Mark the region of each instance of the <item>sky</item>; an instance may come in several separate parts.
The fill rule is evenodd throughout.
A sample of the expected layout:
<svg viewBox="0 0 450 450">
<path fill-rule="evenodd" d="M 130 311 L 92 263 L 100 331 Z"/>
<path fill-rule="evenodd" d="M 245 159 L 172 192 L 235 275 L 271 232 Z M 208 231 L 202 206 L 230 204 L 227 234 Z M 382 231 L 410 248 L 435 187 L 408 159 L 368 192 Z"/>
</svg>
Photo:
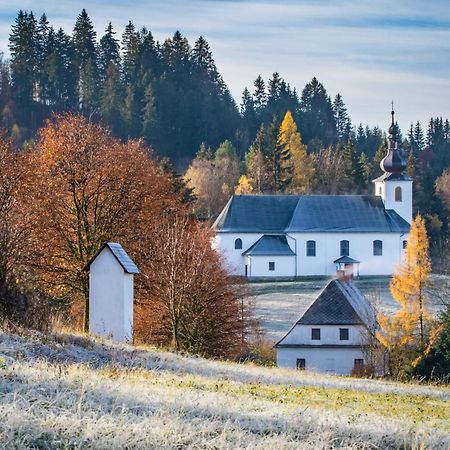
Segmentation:
<svg viewBox="0 0 450 450">
<path fill-rule="evenodd" d="M 37 17 L 45 12 L 53 26 L 71 34 L 76 17 L 85 6 L 100 38 L 110 20 L 119 36 L 130 19 L 138 28 L 145 26 L 152 32 L 156 40 L 163 41 L 177 30 L 187 37 L 192 45 L 201 34 L 209 43 L 218 68 L 238 104 L 245 86 L 252 91 L 255 78 L 260 74 L 267 81 L 275 71 L 299 91 L 315 76 L 322 82 L 332 98 L 339 92 L 342 96 L 354 125 L 360 123 L 387 128 L 392 99 L 399 125 L 406 132 L 412 122 L 420 121 L 424 127 L 432 115 L 450 118 L 450 1 L 446 0 L 259 0 L 107 0 L 91 0 L 84 2 L 77 0 L 0 0 L 0 49 L 8 57 L 8 39 L 11 27 L 19 9 L 34 12 Z"/>
</svg>

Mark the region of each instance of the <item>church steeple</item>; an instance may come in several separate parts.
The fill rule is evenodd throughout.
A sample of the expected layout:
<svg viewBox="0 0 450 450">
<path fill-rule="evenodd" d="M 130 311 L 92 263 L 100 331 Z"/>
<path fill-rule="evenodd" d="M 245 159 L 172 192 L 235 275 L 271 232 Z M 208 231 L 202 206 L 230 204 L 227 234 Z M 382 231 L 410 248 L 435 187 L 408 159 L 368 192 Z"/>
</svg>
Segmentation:
<svg viewBox="0 0 450 450">
<path fill-rule="evenodd" d="M 398 146 L 397 135 L 398 137 L 398 128 L 395 122 L 394 117 L 394 111 L 392 108 L 391 115 L 391 124 L 388 130 L 388 152 L 386 156 L 381 160 L 380 165 L 381 169 L 387 174 L 396 174 L 393 176 L 401 176 L 403 171 L 406 169 L 406 162 L 403 157 L 401 149 Z"/>
<path fill-rule="evenodd" d="M 411 223 L 412 217 L 412 187 L 413 179 L 403 174 L 403 172 L 406 168 L 406 162 L 403 156 L 401 148 L 399 148 L 398 137 L 398 126 L 395 121 L 393 106 L 391 114 L 391 123 L 388 132 L 388 150 L 386 155 L 379 164 L 384 174 L 374 180 L 375 188 L 375 195 L 381 197 L 385 206 L 386 210 L 394 210 L 409 223 Z"/>
</svg>

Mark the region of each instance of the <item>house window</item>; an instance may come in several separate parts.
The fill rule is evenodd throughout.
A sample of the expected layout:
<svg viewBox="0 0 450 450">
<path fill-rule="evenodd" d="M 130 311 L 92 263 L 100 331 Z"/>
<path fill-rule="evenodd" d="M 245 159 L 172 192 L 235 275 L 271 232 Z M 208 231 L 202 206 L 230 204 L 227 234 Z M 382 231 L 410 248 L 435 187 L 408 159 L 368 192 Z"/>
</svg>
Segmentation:
<svg viewBox="0 0 450 450">
<path fill-rule="evenodd" d="M 398 202 L 402 202 L 402 190 L 400 186 L 397 186 L 395 189 L 395 201 Z"/>
<path fill-rule="evenodd" d="M 238 237 L 235 241 L 235 249 L 237 249 L 241 250 L 242 248 L 242 240 L 239 238 Z"/>
<path fill-rule="evenodd" d="M 304 370 L 305 368 L 306 362 L 304 358 L 298 358 L 300 359 L 296 359 L 296 368 L 300 370 Z"/>
<path fill-rule="evenodd" d="M 382 194 L 382 187 L 380 186 L 378 190 L 378 195 L 381 196 Z"/>
<path fill-rule="evenodd" d="M 349 241 L 347 240 L 344 240 L 340 241 L 340 256 L 349 256 Z"/>
<path fill-rule="evenodd" d="M 345 341 L 349 340 L 349 329 L 347 328 L 340 328 L 339 331 L 339 336 L 341 341 Z"/>
<path fill-rule="evenodd" d="M 319 340 L 321 339 L 320 334 L 320 328 L 312 328 L 311 331 L 311 339 L 314 340 Z"/>
<path fill-rule="evenodd" d="M 306 255 L 307 256 L 316 256 L 316 241 L 310 240 L 308 242 L 307 240 Z"/>
<path fill-rule="evenodd" d="M 269 262 L 269 271 L 274 271 L 275 269 L 275 262 Z"/>
<path fill-rule="evenodd" d="M 364 360 L 362 359 L 354 359 L 354 368 L 355 370 L 362 369 L 364 365 Z"/>
<path fill-rule="evenodd" d="M 382 256 L 382 241 L 380 240 L 374 240 L 373 243 L 373 255 L 376 256 Z"/>
<path fill-rule="evenodd" d="M 403 240 L 402 247 L 403 245 L 403 249 L 406 249 L 407 247 L 407 240 Z"/>
</svg>

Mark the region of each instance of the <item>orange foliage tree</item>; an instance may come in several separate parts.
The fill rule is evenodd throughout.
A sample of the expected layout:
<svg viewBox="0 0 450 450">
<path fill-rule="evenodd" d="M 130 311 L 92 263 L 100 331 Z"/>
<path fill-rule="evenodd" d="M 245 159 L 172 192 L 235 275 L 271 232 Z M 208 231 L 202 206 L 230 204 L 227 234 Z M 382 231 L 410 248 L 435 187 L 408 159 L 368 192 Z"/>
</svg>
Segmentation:
<svg viewBox="0 0 450 450">
<path fill-rule="evenodd" d="M 393 298 L 399 303 L 400 309 L 391 317 L 381 314 L 378 319 L 381 328 L 377 335 L 381 342 L 395 358 L 403 360 L 402 366 L 408 359 L 407 353 L 413 354 L 420 350 L 424 350 L 433 334 L 433 321 L 428 306 L 428 298 L 426 292 L 426 288 L 431 270 L 431 263 L 428 255 L 429 245 L 424 220 L 419 213 L 412 223 L 404 261 L 394 274 L 390 284 L 390 288 Z"/>
<path fill-rule="evenodd" d="M 19 284 L 26 275 L 26 269 L 28 245 L 27 241 L 32 224 L 30 215 L 24 206 L 23 201 L 27 191 L 26 187 L 29 179 L 27 160 L 22 154 L 17 153 L 12 143 L 4 133 L 0 133 L 0 316 L 9 317 L 13 316 L 22 305 L 18 305 Z"/>
<path fill-rule="evenodd" d="M 241 336 L 247 323 L 242 311 L 241 302 L 210 243 L 210 233 L 193 221 L 174 180 L 155 163 L 149 150 L 139 141 L 120 142 L 112 137 L 108 130 L 77 115 L 59 116 L 46 124 L 30 157 L 34 175 L 29 197 L 29 210 L 33 212 L 35 222 L 30 239 L 34 272 L 41 288 L 51 297 L 72 299 L 72 317 L 87 331 L 89 306 L 88 276 L 83 268 L 105 241 L 117 241 L 124 245 L 143 273 L 136 281 L 136 338 L 204 354 L 228 354 L 235 350 L 228 336 Z"/>
</svg>

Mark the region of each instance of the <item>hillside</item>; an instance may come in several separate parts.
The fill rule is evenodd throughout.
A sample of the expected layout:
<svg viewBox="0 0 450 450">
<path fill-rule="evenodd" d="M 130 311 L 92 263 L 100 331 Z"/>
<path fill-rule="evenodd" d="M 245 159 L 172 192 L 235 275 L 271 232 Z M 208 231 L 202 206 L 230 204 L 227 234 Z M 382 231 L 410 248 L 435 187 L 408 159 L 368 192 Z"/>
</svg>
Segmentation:
<svg viewBox="0 0 450 450">
<path fill-rule="evenodd" d="M 319 375 L 313 373 L 260 367 L 184 356 L 143 347 L 134 347 L 93 340 L 71 334 L 55 334 L 48 336 L 36 334 L 16 335 L 0 332 L 0 448 L 278 448 L 448 448 L 450 444 L 450 389 Z"/>
</svg>

